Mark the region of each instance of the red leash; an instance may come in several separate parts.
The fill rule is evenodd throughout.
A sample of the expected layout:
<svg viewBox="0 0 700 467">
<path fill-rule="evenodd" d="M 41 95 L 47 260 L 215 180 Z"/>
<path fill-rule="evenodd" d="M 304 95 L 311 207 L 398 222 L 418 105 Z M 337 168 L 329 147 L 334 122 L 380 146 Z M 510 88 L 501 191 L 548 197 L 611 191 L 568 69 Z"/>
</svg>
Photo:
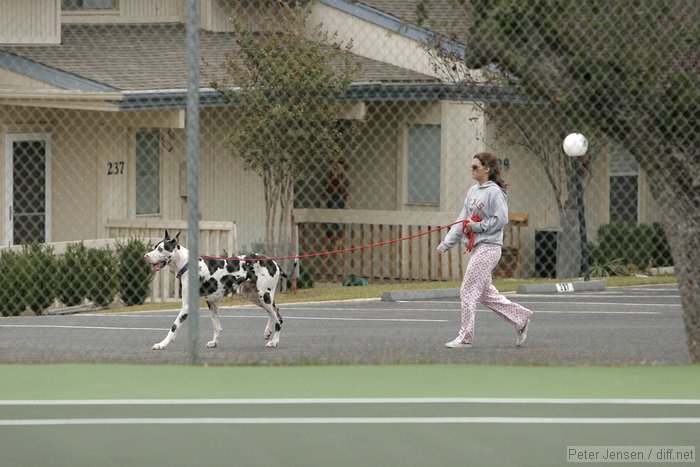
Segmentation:
<svg viewBox="0 0 700 467">
<path fill-rule="evenodd" d="M 472 220 L 478 222 L 482 220 L 479 216 L 475 215 L 470 219 L 457 221 L 448 225 L 442 226 L 417 234 L 410 236 L 373 244 L 337 250 L 306 254 L 302 255 L 270 258 L 265 257 L 261 258 L 241 258 L 233 257 L 227 258 L 212 256 L 202 255 L 201 258 L 217 259 L 222 260 L 255 261 L 262 261 L 271 260 L 275 261 L 291 259 L 299 259 L 329 255 L 349 252 L 378 247 L 403 241 L 409 240 L 451 227 L 456 224 L 463 223 L 462 232 L 470 238 L 470 244 L 466 249 L 470 252 L 474 242 L 475 233 L 468 230 L 466 225 Z"/>
<path fill-rule="evenodd" d="M 483 219 L 479 215 L 475 214 L 469 219 L 463 221 L 462 231 L 464 235 L 469 239 L 468 244 L 465 252 L 471 252 L 474 246 L 476 236 L 476 232 L 471 231 L 468 227 L 468 225 L 471 221 L 476 222 L 481 222 Z"/>
</svg>

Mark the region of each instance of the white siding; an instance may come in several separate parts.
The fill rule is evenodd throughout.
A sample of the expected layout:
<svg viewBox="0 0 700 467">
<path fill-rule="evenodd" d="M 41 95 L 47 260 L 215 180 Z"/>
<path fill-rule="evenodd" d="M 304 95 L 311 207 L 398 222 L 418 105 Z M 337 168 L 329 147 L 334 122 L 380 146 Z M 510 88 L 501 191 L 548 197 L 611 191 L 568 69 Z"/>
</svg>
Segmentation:
<svg viewBox="0 0 700 467">
<path fill-rule="evenodd" d="M 60 0 L 0 0 L 0 43 L 5 44 L 55 44 L 60 43 Z"/>
<path fill-rule="evenodd" d="M 82 12 L 67 11 L 62 13 L 62 22 L 67 24 L 74 23 L 150 23 L 185 22 L 185 0 L 118 0 L 118 7 L 116 11 Z"/>
<path fill-rule="evenodd" d="M 311 32 L 316 25 L 321 23 L 331 36 L 337 31 L 338 35 L 337 39 L 346 43 L 352 40 L 352 52 L 368 58 L 384 62 L 430 75 L 434 74 L 427 55 L 418 42 L 391 31 L 372 24 L 366 21 L 318 2 L 311 16 L 306 31 Z M 376 46 L 381 43 L 381 47 Z"/>
</svg>

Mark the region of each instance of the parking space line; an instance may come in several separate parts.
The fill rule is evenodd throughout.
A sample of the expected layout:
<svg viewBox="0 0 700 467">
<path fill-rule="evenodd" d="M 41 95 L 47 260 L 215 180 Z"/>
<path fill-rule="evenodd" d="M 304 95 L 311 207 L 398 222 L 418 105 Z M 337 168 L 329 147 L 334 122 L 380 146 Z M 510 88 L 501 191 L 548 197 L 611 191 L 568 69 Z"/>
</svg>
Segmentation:
<svg viewBox="0 0 700 467">
<path fill-rule="evenodd" d="M 536 301 L 518 300 L 518 303 L 530 305 L 557 305 L 596 306 L 607 306 L 650 307 L 650 306 L 657 307 L 682 308 L 682 304 L 659 304 L 639 303 L 617 302 L 587 302 L 565 301 Z M 398 301 L 395 303 L 428 303 L 455 304 L 459 303 L 458 299 L 448 301 Z M 430 311 L 435 309 L 422 309 L 412 308 L 410 310 L 419 310 Z"/>
<path fill-rule="evenodd" d="M 62 329 L 79 329 L 102 330 L 110 330 L 131 331 L 135 330 L 152 331 L 161 331 L 166 328 L 153 328 L 131 327 L 103 326 L 60 325 L 29 324 L 0 324 L 0 328 L 32 328 L 34 329 L 39 328 Z"/>
</svg>

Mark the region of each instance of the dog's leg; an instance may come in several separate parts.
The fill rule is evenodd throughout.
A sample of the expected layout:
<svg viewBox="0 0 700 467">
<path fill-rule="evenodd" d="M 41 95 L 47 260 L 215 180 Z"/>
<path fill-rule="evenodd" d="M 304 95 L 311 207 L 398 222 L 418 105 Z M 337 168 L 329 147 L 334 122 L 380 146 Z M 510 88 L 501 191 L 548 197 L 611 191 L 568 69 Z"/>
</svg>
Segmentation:
<svg viewBox="0 0 700 467">
<path fill-rule="evenodd" d="M 276 340 L 275 347 L 279 341 L 280 334 L 281 330 L 281 326 L 283 322 L 283 319 L 275 302 L 273 301 L 272 305 L 275 311 L 276 316 L 277 320 L 276 331 L 274 339 Z"/>
<path fill-rule="evenodd" d="M 218 305 L 216 301 L 207 301 L 208 306 L 211 314 L 211 318 L 213 327 L 213 339 L 206 344 L 206 347 L 211 348 L 217 347 L 220 334 L 222 329 L 218 312 Z"/>
<path fill-rule="evenodd" d="M 159 343 L 155 344 L 152 348 L 154 350 L 162 350 L 175 339 L 178 330 L 181 324 L 187 319 L 189 310 L 188 305 L 188 296 L 187 281 L 188 275 L 186 274 L 182 279 L 182 307 L 177 317 L 165 339 Z"/>
<path fill-rule="evenodd" d="M 260 302 L 260 306 L 269 314 L 268 324 L 265 331 L 265 335 L 268 336 L 268 331 L 271 332 L 271 336 L 265 347 L 277 347 L 279 341 L 281 329 L 282 319 L 279 313 L 272 294 L 266 292 L 259 294 Z M 274 331 L 271 330 L 274 325 Z"/>
<path fill-rule="evenodd" d="M 155 344 L 152 348 L 154 350 L 161 350 L 165 348 L 168 344 L 174 340 L 177 334 L 179 327 L 187 318 L 188 314 L 187 310 L 187 306 L 183 301 L 183 305 L 175 321 L 167 335 L 165 339 L 159 343 Z"/>
</svg>

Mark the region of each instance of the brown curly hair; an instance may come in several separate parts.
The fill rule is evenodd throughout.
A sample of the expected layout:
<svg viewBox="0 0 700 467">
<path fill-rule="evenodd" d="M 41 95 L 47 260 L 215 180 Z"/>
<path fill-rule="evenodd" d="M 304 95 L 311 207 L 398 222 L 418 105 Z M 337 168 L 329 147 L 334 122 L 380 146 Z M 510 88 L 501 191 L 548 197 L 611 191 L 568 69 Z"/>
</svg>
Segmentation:
<svg viewBox="0 0 700 467">
<path fill-rule="evenodd" d="M 508 185 L 501 177 L 501 172 L 499 163 L 497 158 L 494 154 L 487 152 L 482 152 L 474 155 L 473 157 L 478 159 L 482 164 L 484 166 L 489 168 L 488 177 L 489 180 L 494 182 L 500 187 L 504 189 L 508 189 Z"/>
</svg>

